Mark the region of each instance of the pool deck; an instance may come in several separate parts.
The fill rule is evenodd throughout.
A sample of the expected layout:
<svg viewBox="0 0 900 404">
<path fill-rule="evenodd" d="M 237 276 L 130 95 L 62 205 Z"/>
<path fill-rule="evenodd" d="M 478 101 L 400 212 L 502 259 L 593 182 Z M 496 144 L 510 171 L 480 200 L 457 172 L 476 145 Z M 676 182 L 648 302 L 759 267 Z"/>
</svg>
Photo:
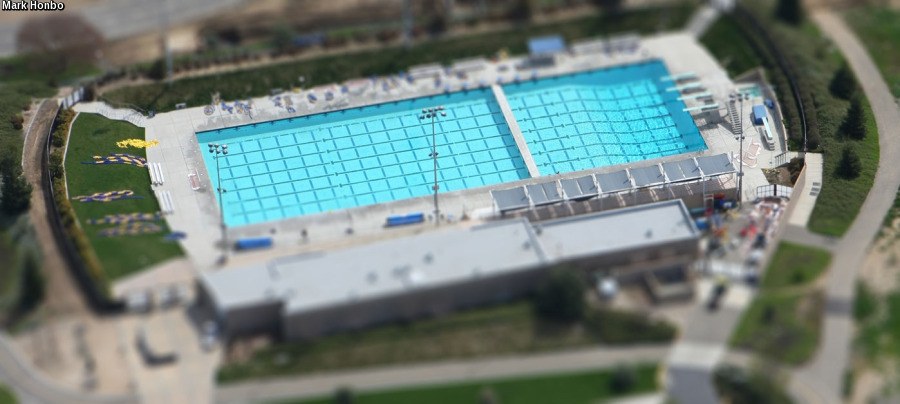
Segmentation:
<svg viewBox="0 0 900 404">
<path fill-rule="evenodd" d="M 322 96 L 323 86 L 315 89 L 319 101 L 311 103 L 305 91 L 287 92 L 280 95 L 290 97 L 296 112 L 289 113 L 283 102 L 278 107 L 271 97 L 254 98 L 252 116 L 227 113 L 218 108 L 208 117 L 200 107 L 163 113 L 137 123 L 145 127 L 147 140 L 159 140 L 160 144 L 147 150 L 147 161 L 160 164 L 167 182 L 153 188 L 171 193 L 175 212 L 165 217 L 171 228 L 188 233 L 188 237 L 181 241 L 196 271 L 218 268 L 217 261 L 221 253 L 219 245 L 219 211 L 201 153 L 206 152 L 197 141 L 195 133 L 201 131 L 408 98 L 476 87 L 473 83 L 488 85 L 513 81 L 524 72 L 537 77 L 588 70 L 661 58 L 673 75 L 694 71 L 703 89 L 720 108 L 691 114 L 709 148 L 705 151 L 682 154 L 628 164 L 533 178 L 498 185 L 439 194 L 441 225 L 437 227 L 433 215 L 434 205 L 432 196 L 428 196 L 292 218 L 229 229 L 230 241 L 240 237 L 272 236 L 276 248 L 254 253 L 230 253 L 229 266 L 250 263 L 305 251 L 330 249 L 433 230 L 438 227 L 474 225 L 495 214 L 489 191 L 559 179 L 620 170 L 624 167 L 639 167 L 696 156 L 727 153 L 744 162 L 743 195 L 745 200 L 754 199 L 756 186 L 769 184 L 760 169 L 784 163 L 779 157 L 784 155 L 784 130 L 777 126 L 778 139 L 775 150 L 754 147 L 762 133 L 751 122 L 752 101 L 739 105 L 745 133 L 744 152 L 752 150 L 757 154 L 751 158 L 738 157 L 740 141 L 731 131 L 726 105 L 736 86 L 714 59 L 689 33 L 671 33 L 642 38 L 642 47 L 637 52 L 626 54 L 595 53 L 579 55 L 568 53 L 558 55 L 556 65 L 548 68 L 516 70 L 521 57 L 487 63 L 481 71 L 468 72 L 465 79 L 445 71 L 436 79 L 419 79 L 414 82 L 392 78 L 356 80 L 357 85 L 345 94 L 337 93 L 329 102 Z M 399 228 L 384 228 L 386 216 L 422 211 L 427 219 L 425 224 Z M 626 204 L 653 200 L 665 192 L 648 192 L 617 199 Z M 102 112 L 109 108 L 99 103 L 83 103 L 76 106 L 79 112 Z M 729 177 L 714 186 L 724 189 L 734 186 L 734 177 Z M 705 100 L 685 98 L 686 107 L 703 106 Z M 534 177 L 537 172 L 532 158 L 527 168 Z"/>
<path fill-rule="evenodd" d="M 503 91 L 499 85 L 493 84 L 491 88 L 497 102 L 500 107 L 504 117 L 526 166 L 531 177 L 534 178 L 540 177 L 540 173 L 525 139 L 522 134 L 521 130 Z"/>
</svg>

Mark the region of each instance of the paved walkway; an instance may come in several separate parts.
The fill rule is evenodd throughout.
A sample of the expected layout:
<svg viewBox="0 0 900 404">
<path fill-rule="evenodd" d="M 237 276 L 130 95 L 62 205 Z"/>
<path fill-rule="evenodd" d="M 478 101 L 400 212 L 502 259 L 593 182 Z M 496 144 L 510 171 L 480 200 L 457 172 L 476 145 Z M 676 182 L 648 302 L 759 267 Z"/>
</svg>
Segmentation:
<svg viewBox="0 0 900 404">
<path fill-rule="evenodd" d="M 139 402 L 136 397 L 126 395 L 118 396 L 102 396 L 84 393 L 60 387 L 35 370 L 17 350 L 14 343 L 8 339 L 5 333 L 0 332 L 0 381 L 11 387 L 22 404 L 70 404 L 91 403 L 95 404 L 132 403 Z"/>
<path fill-rule="evenodd" d="M 349 386 L 357 391 L 378 390 L 391 388 L 453 383 L 498 378 L 517 377 L 611 367 L 621 363 L 645 363 L 662 361 L 669 350 L 669 346 L 642 346 L 623 348 L 598 348 L 525 356 L 448 362 L 419 365 L 403 365 L 365 370 L 357 370 L 266 380 L 256 380 L 230 385 L 220 386 L 217 390 L 216 403 L 244 403 L 319 396 L 332 394 L 338 387 Z"/>
<path fill-rule="evenodd" d="M 804 185 L 803 189 L 797 190 L 792 196 L 796 201 L 796 205 L 792 214 L 788 219 L 788 224 L 805 228 L 808 222 L 816 202 L 819 193 L 821 189 L 823 179 L 823 159 L 822 154 L 814 153 L 807 153 L 805 156 L 806 171 Z"/>
<path fill-rule="evenodd" d="M 828 273 L 826 312 L 822 331 L 822 340 L 815 358 L 792 378 L 791 391 L 801 402 L 836 403 L 840 402 L 843 379 L 849 360 L 854 325 L 850 310 L 854 295 L 857 270 L 861 265 L 874 238 L 881 227 L 884 216 L 892 204 L 900 183 L 900 171 L 893 166 L 893 159 L 900 155 L 900 112 L 892 94 L 866 50 L 840 17 L 828 11 L 819 11 L 812 16 L 823 32 L 833 40 L 848 61 L 872 106 L 878 128 L 880 149 L 879 167 L 872 187 L 854 223 L 835 248 L 831 267 Z"/>
<path fill-rule="evenodd" d="M 783 240 L 799 244 L 816 247 L 830 251 L 836 249 L 840 242 L 839 238 L 821 235 L 811 232 L 806 228 L 791 224 L 786 227 L 782 237 Z"/>
</svg>

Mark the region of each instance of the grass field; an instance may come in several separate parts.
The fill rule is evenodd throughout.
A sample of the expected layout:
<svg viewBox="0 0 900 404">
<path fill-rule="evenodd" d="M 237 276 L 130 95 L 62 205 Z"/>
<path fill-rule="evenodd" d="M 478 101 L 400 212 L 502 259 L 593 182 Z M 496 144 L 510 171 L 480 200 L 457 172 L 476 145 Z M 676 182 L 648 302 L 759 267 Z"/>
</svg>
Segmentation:
<svg viewBox="0 0 900 404">
<path fill-rule="evenodd" d="M 814 105 L 805 107 L 815 109 L 819 132 L 822 138 L 819 152 L 824 153 L 823 186 L 808 225 L 809 229 L 818 233 L 835 236 L 843 235 L 856 217 L 872 185 L 878 164 L 879 153 L 877 129 L 868 101 L 863 102 L 866 118 L 867 136 L 859 141 L 850 139 L 842 134 L 841 127 L 850 103 L 833 95 L 828 91 L 831 79 L 844 62 L 841 53 L 818 30 L 814 23 L 808 19 L 799 26 L 792 26 L 775 19 L 772 15 L 775 1 L 769 0 L 752 0 L 746 5 L 754 9 L 773 35 L 788 52 L 796 70 L 802 73 L 802 81 L 814 98 Z M 707 33 L 701 40 L 732 76 L 762 63 L 760 55 L 751 45 L 744 32 L 727 16 L 723 16 Z M 854 179 L 845 179 L 835 174 L 840 154 L 845 144 L 853 144 L 861 159 L 862 169 L 860 176 Z M 783 103 L 793 100 L 779 100 Z"/>
<path fill-rule="evenodd" d="M 110 120 L 95 114 L 79 114 L 73 124 L 65 164 L 67 182 L 70 197 L 95 193 L 130 189 L 143 199 L 130 199 L 103 203 L 97 202 L 84 203 L 72 200 L 72 204 L 81 226 L 90 240 L 109 279 L 116 279 L 183 253 L 177 243 L 163 241 L 163 236 L 169 231 L 164 221 L 156 222 L 163 226 L 163 232 L 157 234 L 119 237 L 100 237 L 97 232 L 108 226 L 87 224 L 85 220 L 111 214 L 142 212 L 149 213 L 158 211 L 159 207 L 151 188 L 148 170 L 130 165 L 94 165 L 81 163 L 91 161 L 93 155 L 107 155 L 111 153 L 127 153 L 145 157 L 145 150 L 133 148 L 121 149 L 116 146 L 117 141 L 132 138 L 144 139 L 143 129 L 126 122 Z"/>
<path fill-rule="evenodd" d="M 18 402 L 15 396 L 9 388 L 0 384 L 0 404 L 15 404 Z"/>
<path fill-rule="evenodd" d="M 310 343 L 289 343 L 266 348 L 258 352 L 249 360 L 220 366 L 218 381 L 225 382 L 263 377 L 347 368 L 354 368 L 401 363 L 406 363 L 543 351 L 602 343 L 611 339 L 610 344 L 623 344 L 618 334 L 628 334 L 631 342 L 664 343 L 674 338 L 674 329 L 666 333 L 658 331 L 660 327 L 672 327 L 667 324 L 656 324 L 652 329 L 642 320 L 623 321 L 622 314 L 595 317 L 596 313 L 590 313 L 586 321 L 573 325 L 558 325 L 544 323 L 536 318 L 530 304 L 523 302 L 470 310 L 400 325 L 388 325 L 361 331 L 328 336 Z M 595 327 L 595 323 L 602 327 L 619 327 L 619 333 L 612 337 Z"/>
<path fill-rule="evenodd" d="M 189 107 L 209 104 L 211 93 L 220 92 L 222 99 L 231 100 L 264 95 L 274 88 L 291 88 L 298 85 L 298 76 L 306 76 L 306 86 L 313 86 L 373 75 L 394 74 L 418 64 L 440 62 L 445 63 L 463 58 L 494 55 L 501 49 L 507 49 L 512 55 L 525 53 L 528 38 L 548 34 L 561 34 L 568 40 L 603 35 L 615 32 L 628 31 L 645 33 L 678 28 L 684 26 L 695 7 L 693 3 L 684 3 L 662 8 L 652 8 L 626 12 L 616 15 L 591 16 L 569 21 L 544 25 L 528 25 L 513 30 L 470 35 L 418 44 L 410 49 L 398 47 L 285 63 L 249 70 L 179 80 L 169 86 L 160 83 L 122 88 L 103 94 L 103 98 L 115 103 L 131 104 L 147 110 L 166 111 L 174 109 L 176 103 L 185 102 Z"/>
<path fill-rule="evenodd" d="M 614 392 L 610 386 L 614 371 L 602 370 L 565 374 L 558 374 L 524 378 L 495 380 L 489 380 L 478 382 L 388 391 L 358 395 L 353 402 L 359 404 L 419 404 L 423 403 L 438 404 L 477 403 L 482 392 L 487 388 L 494 392 L 497 403 L 514 404 L 542 404 L 551 403 L 584 404 L 603 402 L 607 400 L 629 394 L 646 393 L 655 391 L 659 388 L 656 377 L 657 365 L 642 365 L 635 368 L 636 379 L 633 388 L 625 394 Z M 317 399 L 278 402 L 282 404 L 331 404 L 335 402 L 331 396 Z"/>
<path fill-rule="evenodd" d="M 794 365 L 803 363 L 809 359 L 815 351 L 820 337 L 820 324 L 823 312 L 823 294 L 810 286 L 826 269 L 830 261 L 830 254 L 823 250 L 782 242 L 766 271 L 759 294 L 744 314 L 731 339 L 732 346 L 751 350 L 775 360 Z"/>
<path fill-rule="evenodd" d="M 868 6 L 855 8 L 847 11 L 845 15 L 847 22 L 853 27 L 863 44 L 868 48 L 870 56 L 874 59 L 887 83 L 895 97 L 900 97 L 900 55 L 897 51 L 897 47 L 900 42 L 900 10 L 883 7 Z"/>
<path fill-rule="evenodd" d="M 774 289 L 806 284 L 820 276 L 830 263 L 831 255 L 826 251 L 816 248 L 804 246 L 787 242 L 781 242 L 776 251 L 763 279 L 763 288 Z"/>
</svg>

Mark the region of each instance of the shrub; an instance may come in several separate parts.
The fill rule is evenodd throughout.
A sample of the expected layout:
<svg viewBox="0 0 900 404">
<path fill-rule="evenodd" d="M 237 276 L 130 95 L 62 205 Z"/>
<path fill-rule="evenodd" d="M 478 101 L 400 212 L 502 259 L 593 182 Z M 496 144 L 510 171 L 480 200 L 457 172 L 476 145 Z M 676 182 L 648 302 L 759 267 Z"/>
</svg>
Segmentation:
<svg viewBox="0 0 900 404">
<path fill-rule="evenodd" d="M 333 400 L 335 404 L 353 404 L 355 401 L 355 396 L 353 392 L 350 388 L 346 387 L 340 387 L 335 391 Z"/>
<path fill-rule="evenodd" d="M 539 288 L 534 298 L 534 307 L 537 314 L 542 318 L 553 321 L 564 322 L 573 322 L 581 319 L 585 313 L 584 290 L 584 284 L 575 274 L 567 270 L 558 270 L 553 272 L 547 282 Z"/>
<path fill-rule="evenodd" d="M 842 132 L 848 135 L 852 138 L 858 140 L 865 138 L 867 131 L 865 119 L 865 115 L 860 98 L 855 96 L 851 101 L 851 104 L 841 128 Z"/>
<path fill-rule="evenodd" d="M 779 0 L 776 9 L 776 13 L 777 17 L 784 21 L 797 26 L 803 19 L 803 12 L 801 0 Z"/>
<path fill-rule="evenodd" d="M 837 172 L 838 176 L 848 179 L 853 179 L 859 176 L 862 168 L 861 161 L 856 151 L 850 144 L 844 146 L 839 163 L 838 162 Z"/>
<path fill-rule="evenodd" d="M 49 169 L 51 177 L 55 179 L 58 178 L 62 178 L 64 170 L 63 163 L 63 151 L 60 149 L 56 149 L 50 154 L 49 161 Z"/>
<path fill-rule="evenodd" d="M 38 306 L 44 297 L 45 291 L 45 281 L 36 259 L 33 254 L 27 253 L 25 256 L 22 275 L 20 279 L 20 289 L 18 305 L 17 311 L 21 314 L 28 313 Z"/>
<path fill-rule="evenodd" d="M 2 186 L 0 186 L 0 208 L 5 213 L 12 216 L 26 212 L 30 206 L 30 199 L 32 188 L 23 175 L 20 167 L 16 166 L 15 169 L 11 169 L 4 172 L 2 176 Z"/>
<path fill-rule="evenodd" d="M 637 375 L 635 370 L 633 367 L 625 365 L 618 365 L 615 369 L 609 380 L 610 385 L 610 389 L 613 393 L 620 394 L 631 392 L 634 388 L 637 381 Z"/>
<path fill-rule="evenodd" d="M 15 114 L 10 117 L 9 121 L 12 126 L 15 130 L 20 130 L 23 128 L 24 120 L 23 116 L 20 114 Z"/>
<path fill-rule="evenodd" d="M 829 85 L 829 91 L 835 96 L 849 101 L 856 91 L 857 86 L 854 75 L 848 65 L 845 62 L 834 74 Z"/>
</svg>

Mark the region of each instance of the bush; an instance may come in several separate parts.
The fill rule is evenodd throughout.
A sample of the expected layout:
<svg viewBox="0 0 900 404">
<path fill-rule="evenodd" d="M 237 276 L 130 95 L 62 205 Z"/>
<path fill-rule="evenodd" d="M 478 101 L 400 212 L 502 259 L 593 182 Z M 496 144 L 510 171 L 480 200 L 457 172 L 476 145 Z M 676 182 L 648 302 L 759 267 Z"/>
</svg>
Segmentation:
<svg viewBox="0 0 900 404">
<path fill-rule="evenodd" d="M 854 179 L 860 175 L 862 167 L 861 161 L 856 151 L 850 144 L 844 146 L 837 169 L 837 175 L 846 179 Z"/>
<path fill-rule="evenodd" d="M 153 62 L 147 70 L 146 72 L 146 76 L 151 79 L 156 80 L 163 80 L 166 76 L 166 70 L 165 61 L 161 58 Z"/>
<path fill-rule="evenodd" d="M 15 114 L 10 117 L 9 121 L 13 128 L 13 129 L 17 130 L 21 130 L 23 128 L 24 120 L 23 116 L 20 114 Z"/>
<path fill-rule="evenodd" d="M 552 321 L 563 322 L 573 322 L 579 320 L 584 316 L 585 308 L 584 293 L 585 287 L 580 278 L 569 270 L 557 270 L 552 273 L 548 281 L 538 289 L 533 302 L 536 313 L 542 318 Z"/>
<path fill-rule="evenodd" d="M 861 140 L 866 137 L 867 132 L 865 115 L 860 98 L 855 96 L 851 101 L 851 104 L 841 128 L 842 132 L 857 140 Z"/>
<path fill-rule="evenodd" d="M 30 199 L 32 188 L 25 178 L 22 174 L 21 167 L 15 165 L 15 169 L 9 169 L 5 171 L 2 176 L 2 186 L 0 186 L 0 208 L 5 213 L 12 216 L 26 212 L 30 206 Z"/>
<path fill-rule="evenodd" d="M 50 154 L 49 161 L 49 169 L 51 177 L 55 179 L 62 178 L 64 172 L 63 161 L 63 153 L 62 149 L 56 149 Z"/>
<path fill-rule="evenodd" d="M 355 396 L 353 392 L 350 388 L 346 387 L 340 387 L 335 391 L 333 400 L 335 404 L 353 404 L 355 401 Z"/>
<path fill-rule="evenodd" d="M 776 14 L 779 19 L 794 25 L 798 25 L 803 19 L 803 12 L 801 0 L 778 0 L 776 11 Z"/>
<path fill-rule="evenodd" d="M 835 96 L 846 100 L 850 100 L 856 91 L 857 85 L 854 74 L 845 62 L 835 73 L 833 76 L 829 86 L 829 91 Z"/>
<path fill-rule="evenodd" d="M 588 331 L 595 335 L 599 341 L 609 344 L 628 344 L 667 342 L 674 340 L 676 333 L 676 328 L 667 322 L 653 319 L 644 314 L 606 309 L 592 311 L 587 317 L 585 324 Z"/>
<path fill-rule="evenodd" d="M 43 299 L 45 294 L 45 281 L 36 259 L 33 254 L 27 253 L 25 257 L 21 279 L 18 306 L 17 310 L 21 314 L 27 313 L 31 311 L 39 305 Z"/>
<path fill-rule="evenodd" d="M 618 365 L 615 369 L 609 380 L 610 386 L 609 384 L 610 391 L 618 395 L 631 392 L 634 388 L 637 382 L 637 374 L 634 368 L 626 365 Z"/>
</svg>

